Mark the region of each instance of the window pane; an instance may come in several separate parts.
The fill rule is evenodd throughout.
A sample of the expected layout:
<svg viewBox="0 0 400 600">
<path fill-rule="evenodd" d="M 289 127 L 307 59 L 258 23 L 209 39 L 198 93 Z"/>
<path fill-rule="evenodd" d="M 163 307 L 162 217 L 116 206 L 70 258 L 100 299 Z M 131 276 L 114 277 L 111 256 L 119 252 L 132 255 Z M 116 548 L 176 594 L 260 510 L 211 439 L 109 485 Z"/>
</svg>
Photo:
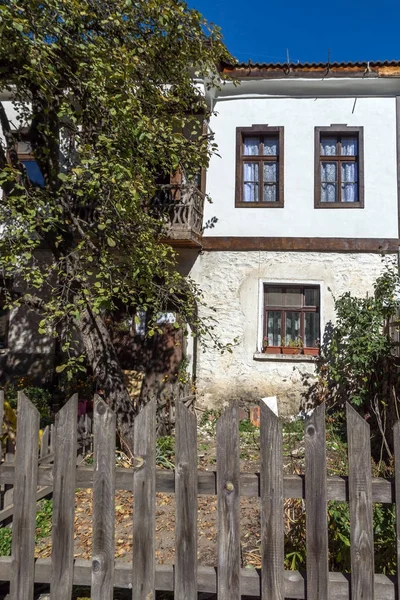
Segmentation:
<svg viewBox="0 0 400 600">
<path fill-rule="evenodd" d="M 319 329 L 319 313 L 313 312 L 305 313 L 305 338 L 304 342 L 306 347 L 314 347 L 318 346 L 320 334 Z"/>
<path fill-rule="evenodd" d="M 337 163 L 335 163 L 321 162 L 321 182 L 336 182 L 337 178 Z"/>
<path fill-rule="evenodd" d="M 286 312 L 286 345 L 291 341 L 296 340 L 300 337 L 300 312 Z"/>
<path fill-rule="evenodd" d="M 243 164 L 244 172 L 244 181 L 247 182 L 258 182 L 259 176 L 259 167 L 258 163 L 253 163 L 247 162 Z"/>
<path fill-rule="evenodd" d="M 342 163 L 341 168 L 341 172 L 342 182 L 357 182 L 358 180 L 358 167 L 357 163 L 351 162 L 349 163 Z"/>
<path fill-rule="evenodd" d="M 305 306 L 319 306 L 320 302 L 320 290 L 317 288 L 305 288 L 304 292 L 305 300 Z"/>
<path fill-rule="evenodd" d="M 277 180 L 277 163 L 273 162 L 269 162 L 271 163 L 264 163 L 263 175 L 264 181 L 265 182 L 276 182 Z"/>
<path fill-rule="evenodd" d="M 342 201 L 345 202 L 358 202 L 358 184 L 356 183 L 351 183 L 349 184 L 342 184 Z"/>
<path fill-rule="evenodd" d="M 286 306 L 293 306 L 300 307 L 302 304 L 302 296 L 301 289 L 299 288 L 287 288 L 286 290 L 285 303 Z"/>
<path fill-rule="evenodd" d="M 352 138 L 342 138 L 341 143 L 341 155 L 346 156 L 356 156 L 358 153 L 358 141 L 356 137 Z"/>
<path fill-rule="evenodd" d="M 281 311 L 268 311 L 267 322 L 267 337 L 269 346 L 281 346 Z"/>
<path fill-rule="evenodd" d="M 325 183 L 321 184 L 321 202 L 336 202 L 337 200 L 336 188 L 336 184 L 330 184 Z"/>
<path fill-rule="evenodd" d="M 246 202 L 258 202 L 259 200 L 259 188 L 258 183 L 244 183 L 244 188 L 243 201 Z"/>
<path fill-rule="evenodd" d="M 260 141 L 258 137 L 246 137 L 244 140 L 244 147 L 243 149 L 244 155 L 258 155 L 259 153 L 259 145 Z"/>
<path fill-rule="evenodd" d="M 277 156 L 279 153 L 279 142 L 278 138 L 269 137 L 265 137 L 263 141 L 264 143 L 264 149 L 263 154 L 266 155 Z"/>
<path fill-rule="evenodd" d="M 277 201 L 277 194 L 276 185 L 274 184 L 264 184 L 264 190 L 263 201 L 266 202 L 273 202 Z"/>
<path fill-rule="evenodd" d="M 282 289 L 281 287 L 270 287 L 268 288 L 267 297 L 267 306 L 283 306 L 283 302 Z"/>
<path fill-rule="evenodd" d="M 24 141 L 19 141 L 17 144 L 17 153 L 20 154 L 30 154 L 32 151 L 32 147 L 30 142 Z"/>
<path fill-rule="evenodd" d="M 320 147 L 321 155 L 324 156 L 335 156 L 337 153 L 337 139 L 335 138 L 322 138 L 321 140 Z"/>
</svg>

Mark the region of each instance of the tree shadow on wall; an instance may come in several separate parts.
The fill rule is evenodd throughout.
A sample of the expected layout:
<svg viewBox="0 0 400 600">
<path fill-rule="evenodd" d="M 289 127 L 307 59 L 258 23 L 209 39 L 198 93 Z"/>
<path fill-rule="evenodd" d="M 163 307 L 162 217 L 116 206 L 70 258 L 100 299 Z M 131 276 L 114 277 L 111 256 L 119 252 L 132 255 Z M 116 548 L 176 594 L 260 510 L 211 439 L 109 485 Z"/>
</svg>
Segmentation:
<svg viewBox="0 0 400 600">
<path fill-rule="evenodd" d="M 184 349 L 185 339 L 182 331 L 169 324 L 161 324 L 162 333 L 157 333 L 151 337 L 146 337 L 132 334 L 128 332 L 115 332 L 113 336 L 113 342 L 121 367 L 126 371 L 136 371 L 143 374 L 143 381 L 139 398 L 143 400 L 155 394 L 161 394 L 173 381 L 177 379 L 184 355 Z"/>
</svg>

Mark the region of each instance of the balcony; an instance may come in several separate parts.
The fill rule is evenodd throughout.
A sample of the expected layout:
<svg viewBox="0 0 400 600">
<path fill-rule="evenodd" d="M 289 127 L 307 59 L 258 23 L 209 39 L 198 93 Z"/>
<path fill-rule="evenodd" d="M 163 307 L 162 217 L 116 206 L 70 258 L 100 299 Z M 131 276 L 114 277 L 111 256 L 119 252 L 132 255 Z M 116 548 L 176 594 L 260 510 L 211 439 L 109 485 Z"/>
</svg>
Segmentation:
<svg viewBox="0 0 400 600">
<path fill-rule="evenodd" d="M 203 221 L 204 195 L 198 188 L 192 185 L 168 185 L 162 187 L 155 200 L 154 206 L 160 211 L 165 218 L 165 241 L 173 246 L 200 248 L 201 246 Z"/>
</svg>

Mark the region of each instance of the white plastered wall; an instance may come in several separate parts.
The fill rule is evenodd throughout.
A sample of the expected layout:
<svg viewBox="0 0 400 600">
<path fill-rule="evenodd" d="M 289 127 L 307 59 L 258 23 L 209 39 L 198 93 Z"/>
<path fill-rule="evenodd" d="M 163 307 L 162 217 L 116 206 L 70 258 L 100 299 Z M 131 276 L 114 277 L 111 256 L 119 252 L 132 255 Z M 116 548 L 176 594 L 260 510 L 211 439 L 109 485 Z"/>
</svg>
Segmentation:
<svg viewBox="0 0 400 600">
<path fill-rule="evenodd" d="M 210 120 L 210 129 L 214 132 L 220 155 L 212 158 L 207 174 L 207 191 L 213 199 L 214 204 L 206 204 L 204 222 L 215 217 L 217 222 L 214 228 L 206 230 L 206 236 L 305 237 L 397 238 L 397 210 L 396 114 L 394 97 L 368 97 L 364 98 L 324 97 L 311 98 L 301 97 L 274 98 L 261 95 L 250 98 L 217 99 L 215 106 L 217 115 Z M 365 209 L 314 209 L 314 130 L 316 126 L 328 126 L 332 124 L 346 124 L 350 126 L 364 126 L 364 153 Z M 235 208 L 235 191 L 236 127 L 247 127 L 253 124 L 265 124 L 284 127 L 284 208 Z"/>
<path fill-rule="evenodd" d="M 204 252 L 197 260 L 192 270 L 191 276 L 201 284 L 208 308 L 200 308 L 201 316 L 213 316 L 216 320 L 215 332 L 225 344 L 238 338 L 232 353 L 226 352 L 222 355 L 210 345 L 204 352 L 199 349 L 197 364 L 197 380 L 200 402 L 207 406 L 217 406 L 236 398 L 250 402 L 265 396 L 277 395 L 281 414 L 297 412 L 304 389 L 301 373 L 313 373 L 314 367 L 311 361 L 269 360 L 257 360 L 254 356 L 259 348 L 262 322 L 262 299 L 260 291 L 263 282 L 278 282 L 319 283 L 321 290 L 321 333 L 329 321 L 334 320 L 334 305 L 332 293 L 337 296 L 349 290 L 356 295 L 364 295 L 373 291 L 373 283 L 382 270 L 382 260 L 378 254 L 362 254 L 299 252 L 220 252 Z"/>
</svg>

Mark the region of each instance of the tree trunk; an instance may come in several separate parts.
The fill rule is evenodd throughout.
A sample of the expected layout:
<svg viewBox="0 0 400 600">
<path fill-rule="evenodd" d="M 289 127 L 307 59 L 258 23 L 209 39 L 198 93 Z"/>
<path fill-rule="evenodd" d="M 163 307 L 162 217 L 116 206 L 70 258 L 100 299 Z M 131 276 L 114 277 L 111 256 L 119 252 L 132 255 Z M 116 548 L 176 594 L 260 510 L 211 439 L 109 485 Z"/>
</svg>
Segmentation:
<svg viewBox="0 0 400 600">
<path fill-rule="evenodd" d="M 130 450 L 133 451 L 133 425 L 136 414 L 136 409 L 133 401 L 129 395 L 124 382 L 124 374 L 117 357 L 108 331 L 101 317 L 94 315 L 88 307 L 76 323 L 81 335 L 88 361 L 92 369 L 95 381 L 104 395 L 104 399 L 116 413 L 118 431 Z"/>
</svg>

